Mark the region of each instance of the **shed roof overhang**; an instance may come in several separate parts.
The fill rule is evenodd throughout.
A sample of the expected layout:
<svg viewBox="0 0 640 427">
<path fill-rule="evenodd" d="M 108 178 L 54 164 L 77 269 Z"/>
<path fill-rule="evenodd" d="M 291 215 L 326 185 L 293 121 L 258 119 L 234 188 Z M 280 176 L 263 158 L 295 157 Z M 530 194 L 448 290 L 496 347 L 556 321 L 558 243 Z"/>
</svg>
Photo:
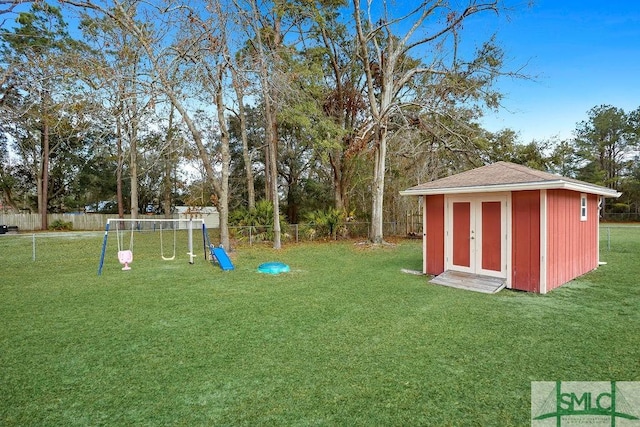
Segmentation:
<svg viewBox="0 0 640 427">
<path fill-rule="evenodd" d="M 622 193 L 607 188 L 574 181 L 566 181 L 562 179 L 552 181 L 543 181 L 506 184 L 467 186 L 445 187 L 441 187 L 437 186 L 432 188 L 415 187 L 399 192 L 404 196 L 416 196 L 444 194 L 483 193 L 549 189 L 563 189 L 615 198 L 619 197 Z"/>
</svg>

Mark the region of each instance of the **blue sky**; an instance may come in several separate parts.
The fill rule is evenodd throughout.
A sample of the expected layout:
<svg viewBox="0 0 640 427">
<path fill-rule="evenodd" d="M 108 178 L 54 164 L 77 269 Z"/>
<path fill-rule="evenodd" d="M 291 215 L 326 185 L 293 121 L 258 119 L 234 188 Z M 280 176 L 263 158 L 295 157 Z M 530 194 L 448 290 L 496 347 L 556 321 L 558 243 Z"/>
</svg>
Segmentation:
<svg viewBox="0 0 640 427">
<path fill-rule="evenodd" d="M 497 85 L 505 97 L 503 102 L 504 108 L 497 114 L 488 114 L 481 123 L 490 131 L 509 128 L 519 132 L 521 141 L 527 143 L 533 139 L 544 140 L 555 137 L 570 138 L 578 122 L 587 119 L 587 112 L 596 105 L 609 104 L 629 112 L 640 107 L 640 0 L 536 0 L 532 7 L 526 7 L 526 0 L 522 0 L 515 10 L 502 17 L 496 28 L 498 39 L 505 50 L 509 68 L 516 69 L 526 64 L 523 72 L 533 77 L 535 81 L 505 78 Z"/>
<path fill-rule="evenodd" d="M 472 43 L 479 43 L 486 40 L 488 34 L 495 32 L 506 53 L 507 69 L 518 70 L 524 66 L 523 72 L 532 79 L 501 78 L 497 87 L 504 94 L 503 107 L 498 113 L 489 112 L 480 123 L 487 129 L 493 131 L 509 128 L 519 133 L 521 141 L 527 143 L 533 139 L 570 138 L 578 122 L 586 120 L 588 111 L 596 105 L 607 104 L 621 108 L 628 112 L 640 108 L 640 0 L 532 0 L 533 5 L 528 7 L 529 0 L 504 0 L 512 10 L 500 14 L 498 20 L 492 14 L 479 14 L 477 19 L 465 24 L 463 38 Z M 405 0 L 394 0 L 406 8 Z"/>
</svg>

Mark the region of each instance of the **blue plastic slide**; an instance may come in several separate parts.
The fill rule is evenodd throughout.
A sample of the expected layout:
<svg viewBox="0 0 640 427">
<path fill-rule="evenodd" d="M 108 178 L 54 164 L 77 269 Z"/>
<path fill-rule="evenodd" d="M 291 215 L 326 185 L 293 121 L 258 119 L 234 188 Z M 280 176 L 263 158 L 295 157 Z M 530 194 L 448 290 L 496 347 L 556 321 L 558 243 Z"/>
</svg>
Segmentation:
<svg viewBox="0 0 640 427">
<path fill-rule="evenodd" d="M 220 247 L 211 247 L 211 252 L 217 261 L 221 269 L 226 271 L 229 270 L 234 270 L 234 267 L 224 248 Z"/>
</svg>

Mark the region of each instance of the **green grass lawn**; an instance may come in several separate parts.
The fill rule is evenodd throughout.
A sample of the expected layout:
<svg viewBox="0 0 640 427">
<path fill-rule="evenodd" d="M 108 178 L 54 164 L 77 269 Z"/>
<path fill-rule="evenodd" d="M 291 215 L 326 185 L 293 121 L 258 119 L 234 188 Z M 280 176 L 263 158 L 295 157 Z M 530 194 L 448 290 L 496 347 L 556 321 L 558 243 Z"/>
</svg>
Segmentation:
<svg viewBox="0 0 640 427">
<path fill-rule="evenodd" d="M 278 252 L 266 247 L 241 247 L 231 255 L 237 270 L 228 273 L 205 263 L 200 250 L 195 265 L 189 265 L 180 246 L 176 261 L 162 261 L 156 235 L 136 235 L 132 271 L 121 272 L 111 240 L 102 277 L 96 275 L 102 237 L 98 234 L 69 238 L 38 238 L 35 262 L 30 237 L 1 236 L 0 248 L 0 425 L 185 425 L 386 425 L 489 426 L 530 425 L 530 381 L 581 380 L 640 380 L 640 229 L 613 229 L 611 251 L 601 250 L 606 266 L 544 296 L 508 291 L 488 295 L 427 284 L 427 278 L 401 273 L 401 268 L 421 269 L 420 241 L 401 241 L 394 247 L 371 248 L 348 242 L 290 245 Z M 258 264 L 268 261 L 283 261 L 291 266 L 291 273 L 275 276 L 256 273 Z"/>
</svg>

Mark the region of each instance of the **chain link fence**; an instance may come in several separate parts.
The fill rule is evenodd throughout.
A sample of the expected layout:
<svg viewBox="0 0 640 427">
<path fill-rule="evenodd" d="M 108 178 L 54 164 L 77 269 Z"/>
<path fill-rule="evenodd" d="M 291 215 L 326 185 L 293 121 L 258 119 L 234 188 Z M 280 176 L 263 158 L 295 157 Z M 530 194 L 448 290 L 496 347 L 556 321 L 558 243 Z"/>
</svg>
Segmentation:
<svg viewBox="0 0 640 427">
<path fill-rule="evenodd" d="M 608 251 L 617 250 L 621 248 L 625 242 L 632 241 L 640 242 L 640 223 L 634 224 L 604 223 L 600 225 L 599 235 L 600 243 L 600 251 Z"/>
<path fill-rule="evenodd" d="M 286 243 L 293 243 L 317 241 L 356 239 L 365 239 L 369 237 L 370 222 L 346 222 L 338 225 L 335 229 L 330 229 L 326 226 L 319 226 L 311 223 L 289 224 L 281 223 L 281 242 Z M 273 242 L 273 226 L 230 226 L 229 231 L 232 242 L 237 245 L 249 245 Z M 404 222 L 384 222 L 383 227 L 383 235 L 391 237 L 421 237 L 421 226 L 414 223 L 410 225 Z M 220 229 L 209 229 L 209 234 L 213 241 L 218 241 L 220 236 Z M 419 229 L 420 231 L 413 231 Z"/>
<path fill-rule="evenodd" d="M 19 259 L 24 262 L 37 260 L 45 265 L 49 263 L 57 263 L 61 257 L 73 256 L 78 263 L 86 263 L 97 266 L 103 241 L 104 231 L 71 231 L 67 232 L 22 232 L 18 234 L 0 234 L 0 258 L 9 257 Z M 338 240 L 367 240 L 370 225 L 367 221 L 341 225 L 335 237 L 320 232 L 310 224 L 284 225 L 282 232 L 282 245 L 300 242 L 324 242 Z M 135 243 L 137 259 L 158 257 L 172 254 L 176 245 L 173 230 L 167 228 L 163 230 L 148 223 L 135 228 Z M 605 223 L 600 226 L 600 250 L 603 255 L 609 252 L 625 252 L 635 250 L 640 239 L 640 224 L 623 224 Z M 232 249 L 256 245 L 268 246 L 272 243 L 273 233 L 271 227 L 230 227 Z M 385 238 L 390 239 L 406 237 L 420 239 L 421 237 L 406 234 L 405 225 L 401 223 L 387 222 L 385 226 Z M 129 245 L 130 234 L 124 232 L 120 237 L 115 227 L 110 232 L 108 260 L 113 264 L 119 237 L 125 246 Z M 177 250 L 182 256 L 187 244 L 184 230 L 178 230 Z M 194 249 L 201 256 L 202 236 L 194 229 L 193 238 Z M 219 244 L 219 229 L 207 229 L 212 244 Z M 160 237 L 164 232 L 164 243 Z"/>
<path fill-rule="evenodd" d="M 79 261 L 98 260 L 105 233 L 103 224 L 102 231 L 50 231 L 14 230 L 0 234 L 0 254 L 5 250 L 25 261 L 55 262 L 61 256 L 66 256 L 72 252 L 64 249 L 65 245 L 71 245 L 75 248 L 81 246 L 81 250 L 73 255 Z M 109 256 L 113 258 L 115 251 L 121 242 L 127 249 L 131 241 L 136 240 L 136 254 L 145 246 L 138 243 L 147 241 L 153 256 L 171 254 L 175 251 L 175 244 L 174 224 L 149 221 L 128 223 L 121 228 L 113 224 L 108 233 Z M 336 230 L 330 230 L 325 226 L 318 226 L 310 223 L 292 224 L 282 223 L 281 232 L 281 241 L 283 245 L 304 242 L 322 242 L 338 240 L 365 240 L 369 237 L 370 222 L 347 222 L 337 226 Z M 270 245 L 273 241 L 273 226 L 235 226 L 229 228 L 232 248 L 256 245 Z M 384 238 L 412 237 L 421 238 L 422 233 L 413 231 L 419 225 L 400 222 L 384 222 Z M 210 242 L 216 245 L 220 242 L 220 228 L 206 228 Z M 178 228 L 178 247 L 182 248 L 186 247 L 185 224 L 181 224 Z M 194 248 L 200 248 L 202 239 L 199 225 L 193 231 Z"/>
</svg>

